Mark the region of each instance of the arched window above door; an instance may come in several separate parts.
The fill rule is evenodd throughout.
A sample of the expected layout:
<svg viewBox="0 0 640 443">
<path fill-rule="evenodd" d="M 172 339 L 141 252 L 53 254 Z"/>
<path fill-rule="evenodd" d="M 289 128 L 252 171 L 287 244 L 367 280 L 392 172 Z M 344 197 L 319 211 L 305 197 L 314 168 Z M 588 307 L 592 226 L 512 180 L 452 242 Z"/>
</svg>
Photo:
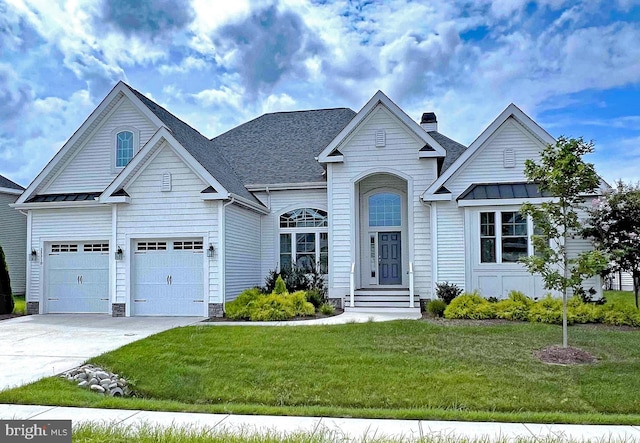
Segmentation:
<svg viewBox="0 0 640 443">
<path fill-rule="evenodd" d="M 402 222 L 401 211 L 401 199 L 400 195 L 392 193 L 386 193 L 382 193 L 374 194 L 369 197 L 368 205 L 369 213 L 369 227 L 388 226 L 401 226 Z"/>
</svg>

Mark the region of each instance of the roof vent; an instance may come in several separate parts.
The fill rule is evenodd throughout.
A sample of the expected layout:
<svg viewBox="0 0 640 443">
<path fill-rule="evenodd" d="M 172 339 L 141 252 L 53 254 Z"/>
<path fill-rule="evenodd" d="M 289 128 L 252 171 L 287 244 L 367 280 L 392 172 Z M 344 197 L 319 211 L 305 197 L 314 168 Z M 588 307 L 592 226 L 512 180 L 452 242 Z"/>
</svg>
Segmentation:
<svg viewBox="0 0 640 443">
<path fill-rule="evenodd" d="M 506 148 L 503 153 L 503 164 L 504 168 L 514 168 L 516 164 L 515 156 L 515 152 L 513 148 Z"/>
<path fill-rule="evenodd" d="M 172 189 L 172 174 L 169 172 L 164 172 L 162 178 L 162 182 L 161 191 L 164 192 L 170 192 Z"/>
<path fill-rule="evenodd" d="M 420 124 L 422 128 L 426 131 L 437 131 L 437 118 L 435 112 L 424 112 L 422 116 Z"/>
<path fill-rule="evenodd" d="M 385 130 L 381 129 L 376 130 L 375 142 L 375 146 L 378 147 L 384 147 L 386 144 L 386 135 Z"/>
</svg>

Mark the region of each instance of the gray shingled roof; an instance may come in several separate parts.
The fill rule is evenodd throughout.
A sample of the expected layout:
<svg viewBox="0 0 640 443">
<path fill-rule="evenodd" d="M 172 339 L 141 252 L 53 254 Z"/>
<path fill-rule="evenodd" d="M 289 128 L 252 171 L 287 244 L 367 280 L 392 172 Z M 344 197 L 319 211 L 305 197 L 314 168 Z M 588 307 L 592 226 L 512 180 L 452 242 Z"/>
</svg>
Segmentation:
<svg viewBox="0 0 640 443">
<path fill-rule="evenodd" d="M 533 198 L 548 197 L 552 195 L 548 192 L 540 192 L 537 184 L 525 182 L 514 182 L 512 183 L 495 183 L 473 184 L 459 196 L 457 200 L 493 199 Z"/>
<path fill-rule="evenodd" d="M 0 188 L 6 188 L 20 190 L 24 190 L 25 188 L 14 182 L 1 175 L 0 176 Z"/>
<path fill-rule="evenodd" d="M 443 162 L 441 167 L 440 174 L 444 173 L 462 154 L 467 148 L 467 147 L 455 141 L 436 131 L 428 131 L 428 134 L 438 142 L 446 151 L 446 156 Z"/>
<path fill-rule="evenodd" d="M 229 192 L 258 203 L 259 202 L 246 188 L 227 160 L 221 154 L 217 147 L 211 143 L 209 139 L 204 136 L 199 132 L 169 112 L 134 89 L 130 87 L 128 88 L 138 97 L 147 108 L 156 115 L 171 132 L 177 141 L 218 181 L 223 185 L 225 189 Z"/>
<path fill-rule="evenodd" d="M 326 180 L 323 167 L 315 159 L 322 151 L 356 114 L 353 110 L 346 108 L 269 113 L 241 125 L 213 139 L 211 143 L 225 155 L 245 184 L 290 184 L 308 182 L 321 182 Z"/>
<path fill-rule="evenodd" d="M 234 128 L 210 140 L 163 108 L 129 86 L 134 94 L 162 121 L 184 148 L 230 192 L 257 202 L 245 186 L 252 185 L 290 184 L 325 181 L 324 169 L 315 158 L 352 119 L 357 114 L 352 109 L 344 108 L 268 113 Z M 468 148 L 436 131 L 428 131 L 430 135 L 445 149 L 447 154 L 441 168 L 441 174 Z"/>
</svg>

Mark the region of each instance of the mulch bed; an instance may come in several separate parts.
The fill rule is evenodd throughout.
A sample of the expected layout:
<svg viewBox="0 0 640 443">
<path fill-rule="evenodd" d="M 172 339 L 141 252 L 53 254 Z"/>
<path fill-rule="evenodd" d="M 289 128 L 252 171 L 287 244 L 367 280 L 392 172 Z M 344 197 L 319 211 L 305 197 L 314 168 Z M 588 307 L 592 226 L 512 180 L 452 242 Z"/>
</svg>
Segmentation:
<svg viewBox="0 0 640 443">
<path fill-rule="evenodd" d="M 0 321 L 22 316 L 22 314 L 2 314 L 4 315 L 0 315 Z"/>
<path fill-rule="evenodd" d="M 325 315 L 318 313 L 314 316 L 300 317 L 295 317 L 288 320 L 278 320 L 284 322 L 291 321 L 308 320 L 312 320 L 326 318 L 331 317 L 342 314 L 344 311 L 341 309 L 335 309 L 334 315 Z M 203 320 L 203 322 L 239 322 L 256 323 L 258 324 L 263 322 L 253 322 L 249 320 L 233 320 L 226 317 L 216 317 Z"/>
<path fill-rule="evenodd" d="M 558 345 L 554 345 L 534 352 L 534 355 L 544 363 L 559 365 L 565 365 L 588 364 L 597 362 L 597 358 L 585 350 L 573 347 L 568 347 L 564 348 Z"/>
</svg>

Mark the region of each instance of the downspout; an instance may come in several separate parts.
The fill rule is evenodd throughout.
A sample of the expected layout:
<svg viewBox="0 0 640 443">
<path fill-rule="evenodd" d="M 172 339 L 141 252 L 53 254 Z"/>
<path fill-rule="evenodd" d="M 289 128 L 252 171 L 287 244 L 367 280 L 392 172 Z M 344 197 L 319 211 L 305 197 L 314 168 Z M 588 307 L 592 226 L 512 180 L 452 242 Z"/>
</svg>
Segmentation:
<svg viewBox="0 0 640 443">
<path fill-rule="evenodd" d="M 234 203 L 236 198 L 232 196 L 228 202 L 220 206 L 219 223 L 219 234 L 220 266 L 220 284 L 223 308 L 223 312 L 226 312 L 226 249 L 225 245 L 226 241 L 226 224 L 225 220 L 226 216 L 226 207 Z"/>
</svg>

